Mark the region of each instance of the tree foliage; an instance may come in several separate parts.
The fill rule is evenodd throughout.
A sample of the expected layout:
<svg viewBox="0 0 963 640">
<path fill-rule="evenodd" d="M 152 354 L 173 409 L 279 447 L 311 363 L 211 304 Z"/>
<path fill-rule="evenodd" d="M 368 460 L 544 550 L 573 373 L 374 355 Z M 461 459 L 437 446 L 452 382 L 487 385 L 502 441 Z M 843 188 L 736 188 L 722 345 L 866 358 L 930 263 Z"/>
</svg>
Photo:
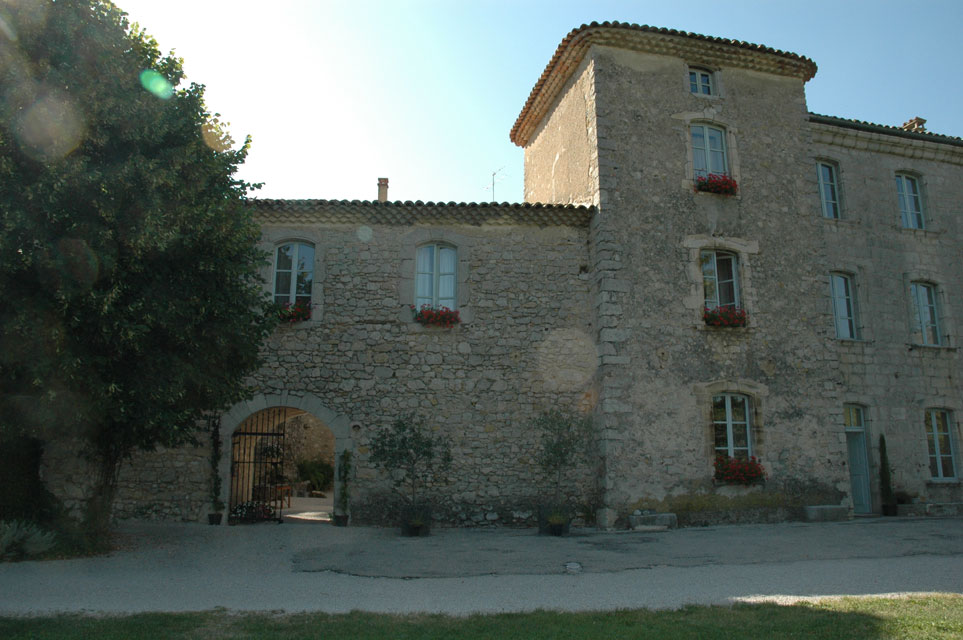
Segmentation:
<svg viewBox="0 0 963 640">
<path fill-rule="evenodd" d="M 392 474 L 396 488 L 411 506 L 422 502 L 421 493 L 440 480 L 450 467 L 452 459 L 448 439 L 439 434 L 433 434 L 424 422 L 408 415 L 396 419 L 390 427 L 381 430 L 372 438 L 370 461 Z"/>
<path fill-rule="evenodd" d="M 234 176 L 248 149 L 249 139 L 236 150 L 219 120 L 205 108 L 202 85 L 183 86 L 182 60 L 160 54 L 157 43 L 142 30 L 130 27 L 123 12 L 108 2 L 96 0 L 41 0 L 0 5 L 0 209 L 0 428 L 42 435 L 69 432 L 83 436 L 103 472 L 100 523 L 105 521 L 119 462 L 134 450 L 193 441 L 198 419 L 206 412 L 240 400 L 245 394 L 242 378 L 256 367 L 258 347 L 272 325 L 257 272 L 265 257 L 255 249 L 259 231 L 243 201 L 250 186 Z"/>
</svg>

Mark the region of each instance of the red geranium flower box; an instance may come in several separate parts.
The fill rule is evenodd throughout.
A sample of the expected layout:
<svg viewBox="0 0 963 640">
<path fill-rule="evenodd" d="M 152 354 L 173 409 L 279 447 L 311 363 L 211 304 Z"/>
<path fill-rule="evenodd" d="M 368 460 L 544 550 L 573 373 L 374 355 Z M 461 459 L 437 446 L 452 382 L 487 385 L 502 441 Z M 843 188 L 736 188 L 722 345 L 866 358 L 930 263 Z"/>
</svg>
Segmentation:
<svg viewBox="0 0 963 640">
<path fill-rule="evenodd" d="M 435 308 L 430 305 L 424 304 L 420 309 L 412 305 L 410 307 L 412 311 L 414 321 L 426 326 L 435 326 L 449 328 L 460 322 L 460 318 L 459 311 L 450 309 L 446 307 Z"/>
<path fill-rule="evenodd" d="M 735 180 L 729 176 L 724 174 L 709 174 L 705 176 L 697 176 L 694 187 L 696 192 L 705 192 L 723 195 L 735 195 L 738 190 L 738 186 Z"/>
<path fill-rule="evenodd" d="M 718 327 L 742 327 L 746 326 L 748 319 L 748 315 L 745 309 L 738 308 L 734 306 L 721 306 L 713 308 L 704 308 L 703 313 L 703 319 L 706 325 Z"/>
</svg>

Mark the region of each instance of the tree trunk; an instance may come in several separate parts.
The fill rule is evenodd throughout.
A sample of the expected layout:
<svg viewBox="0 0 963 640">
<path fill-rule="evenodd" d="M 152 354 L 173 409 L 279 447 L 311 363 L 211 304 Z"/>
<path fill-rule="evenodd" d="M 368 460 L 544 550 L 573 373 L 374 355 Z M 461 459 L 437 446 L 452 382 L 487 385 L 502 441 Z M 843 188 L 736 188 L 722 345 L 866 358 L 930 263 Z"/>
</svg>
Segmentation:
<svg viewBox="0 0 963 640">
<path fill-rule="evenodd" d="M 83 526 L 83 531 L 88 548 L 103 548 L 108 545 L 113 504 L 116 493 L 121 457 L 114 453 L 101 453 L 96 459 L 98 466 L 98 479 L 93 493 L 87 500 Z"/>
</svg>

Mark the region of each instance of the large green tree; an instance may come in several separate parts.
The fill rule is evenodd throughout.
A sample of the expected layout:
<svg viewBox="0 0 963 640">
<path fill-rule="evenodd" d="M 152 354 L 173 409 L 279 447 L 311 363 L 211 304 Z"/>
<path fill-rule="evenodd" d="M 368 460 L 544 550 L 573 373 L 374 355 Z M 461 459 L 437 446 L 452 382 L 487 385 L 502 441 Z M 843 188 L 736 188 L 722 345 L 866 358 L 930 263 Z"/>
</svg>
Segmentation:
<svg viewBox="0 0 963 640">
<path fill-rule="evenodd" d="M 265 258 L 255 247 L 259 232 L 244 201 L 250 185 L 234 177 L 250 141 L 235 150 L 225 129 L 203 104 L 203 85 L 184 86 L 181 60 L 160 54 L 156 41 L 128 23 L 125 14 L 111 3 L 97 0 L 34 0 L 0 6 L 0 428 L 45 438 L 69 433 L 81 437 L 100 471 L 99 488 L 87 508 L 88 530 L 98 535 L 107 528 L 120 463 L 135 450 L 192 441 L 197 421 L 206 413 L 240 400 L 245 394 L 244 378 L 257 366 L 259 346 L 272 324 L 258 271 Z"/>
</svg>

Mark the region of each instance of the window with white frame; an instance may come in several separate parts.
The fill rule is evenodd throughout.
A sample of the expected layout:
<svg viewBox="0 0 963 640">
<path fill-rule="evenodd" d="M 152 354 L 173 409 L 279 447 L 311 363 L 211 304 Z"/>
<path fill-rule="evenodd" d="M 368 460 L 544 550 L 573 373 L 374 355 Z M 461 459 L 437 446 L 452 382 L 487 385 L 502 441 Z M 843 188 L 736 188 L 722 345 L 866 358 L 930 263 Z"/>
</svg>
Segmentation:
<svg viewBox="0 0 963 640">
<path fill-rule="evenodd" d="M 274 301 L 279 304 L 288 304 L 293 305 L 300 303 L 310 305 L 311 301 L 314 269 L 314 262 L 315 250 L 311 244 L 296 242 L 290 242 L 278 246 L 275 255 L 274 292 Z"/>
<path fill-rule="evenodd" d="M 705 177 L 711 174 L 729 176 L 728 160 L 726 146 L 726 132 L 720 128 L 704 124 L 692 124 L 690 128 L 692 144 L 694 178 Z"/>
<path fill-rule="evenodd" d="M 714 396 L 712 400 L 712 420 L 713 426 L 714 448 L 717 455 L 723 455 L 747 461 L 752 454 L 751 433 L 750 398 L 744 395 L 727 393 Z"/>
<path fill-rule="evenodd" d="M 904 174 L 897 174 L 895 178 L 903 228 L 916 229 L 925 229 L 925 224 L 921 193 L 918 179 L 912 176 Z"/>
<path fill-rule="evenodd" d="M 712 309 L 724 307 L 741 308 L 739 279 L 738 258 L 735 254 L 712 250 L 704 250 L 700 253 L 704 290 L 704 308 Z"/>
<path fill-rule="evenodd" d="M 942 340 L 939 315 L 938 291 L 934 284 L 919 282 L 912 282 L 910 287 L 913 329 L 912 340 L 913 344 L 928 345 L 942 345 Z"/>
<path fill-rule="evenodd" d="M 931 477 L 935 479 L 951 479 L 957 477 L 955 464 L 953 439 L 951 431 L 951 421 L 949 412 L 941 409 L 926 409 L 925 414 L 925 427 L 928 447 L 929 463 Z"/>
<path fill-rule="evenodd" d="M 708 70 L 695 68 L 689 68 L 689 81 L 691 93 L 701 95 L 714 95 L 715 93 L 712 73 Z"/>
<path fill-rule="evenodd" d="M 839 219 L 841 216 L 841 202 L 839 190 L 838 170 L 835 165 L 827 162 L 819 162 L 817 166 L 819 190 L 822 213 L 824 217 L 832 219 Z"/>
<path fill-rule="evenodd" d="M 844 405 L 843 413 L 844 417 L 844 427 L 848 430 L 864 430 L 863 408 L 858 405 L 846 404 L 848 405 Z"/>
<path fill-rule="evenodd" d="M 854 340 L 859 338 L 859 332 L 855 291 L 852 277 L 848 275 L 839 273 L 830 273 L 830 287 L 835 323 L 836 337 L 842 339 L 850 339 Z"/>
<path fill-rule="evenodd" d="M 416 258 L 415 289 L 415 305 L 418 309 L 425 305 L 435 308 L 445 307 L 454 310 L 456 306 L 457 252 L 456 248 L 446 244 L 426 244 L 418 247 Z"/>
</svg>

